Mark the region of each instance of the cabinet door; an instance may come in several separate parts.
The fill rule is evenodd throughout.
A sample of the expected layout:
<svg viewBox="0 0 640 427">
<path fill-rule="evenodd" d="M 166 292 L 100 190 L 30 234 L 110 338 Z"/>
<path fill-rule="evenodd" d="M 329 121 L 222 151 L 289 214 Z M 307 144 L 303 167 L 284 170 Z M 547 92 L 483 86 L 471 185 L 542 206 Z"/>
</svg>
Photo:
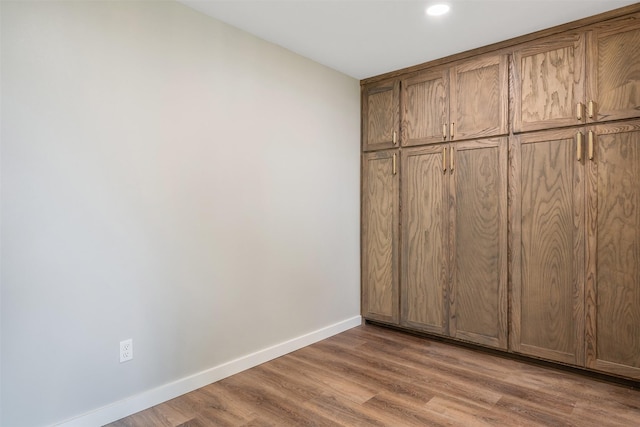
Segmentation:
<svg viewBox="0 0 640 427">
<path fill-rule="evenodd" d="M 450 330 L 451 336 L 485 345 L 506 349 L 507 345 L 507 150 L 507 137 L 452 144 L 450 168 L 451 174 L 451 209 L 452 233 L 450 311 Z"/>
<path fill-rule="evenodd" d="M 514 110 L 514 132 L 520 132 L 574 125 L 584 123 L 585 115 L 582 104 L 584 100 L 585 52 L 584 33 L 567 33 L 528 45 L 516 51 L 513 56 L 514 88 L 513 106 Z"/>
<path fill-rule="evenodd" d="M 492 56 L 486 55 L 479 58 L 459 64 L 451 68 L 450 125 L 450 140 L 457 140 L 500 135 L 508 134 L 508 59 L 507 55 Z"/>
<path fill-rule="evenodd" d="M 587 367 L 630 377 L 640 378 L 640 121 L 597 127 L 594 136 L 593 158 L 588 161 L 588 202 L 587 311 Z"/>
<path fill-rule="evenodd" d="M 611 22 L 597 27 L 589 33 L 587 54 L 588 78 L 589 121 L 604 121 L 640 117 L 640 15 L 629 19 Z"/>
<path fill-rule="evenodd" d="M 363 87 L 362 94 L 362 130 L 363 150 L 367 151 L 391 148 L 397 145 L 399 136 L 399 94 L 400 86 L 398 81 L 393 81 L 378 83 Z"/>
<path fill-rule="evenodd" d="M 397 324 L 399 311 L 398 302 L 398 267 L 399 189 L 397 169 L 398 153 L 386 151 L 366 154 L 363 157 L 362 198 L 362 314 L 365 318 Z"/>
<path fill-rule="evenodd" d="M 425 72 L 413 77 L 402 80 L 402 146 L 410 146 L 443 142 L 447 137 L 447 129 L 449 105 L 448 96 L 449 90 L 448 73 L 445 69 Z"/>
<path fill-rule="evenodd" d="M 401 294 L 402 302 L 401 323 L 406 326 L 440 334 L 448 334 L 447 322 L 448 318 L 446 299 L 448 286 L 448 165 L 446 161 L 447 146 L 431 146 L 423 148 L 404 150 L 402 154 L 402 186 L 402 217 L 403 237 Z"/>
<path fill-rule="evenodd" d="M 512 205 L 511 237 L 512 241 L 512 315 L 510 348 L 517 352 L 576 365 L 584 365 L 584 190 L 584 146 L 575 135 L 578 130 L 568 129 L 519 136 L 511 147 L 512 153 L 510 184 Z"/>
</svg>

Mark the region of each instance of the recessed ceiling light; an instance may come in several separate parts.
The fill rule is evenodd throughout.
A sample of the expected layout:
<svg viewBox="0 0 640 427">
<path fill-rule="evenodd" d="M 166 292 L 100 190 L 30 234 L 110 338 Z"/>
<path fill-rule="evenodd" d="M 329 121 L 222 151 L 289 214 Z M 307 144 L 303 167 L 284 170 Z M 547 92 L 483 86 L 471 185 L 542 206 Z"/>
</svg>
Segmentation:
<svg viewBox="0 0 640 427">
<path fill-rule="evenodd" d="M 426 13 L 431 16 L 439 16 L 445 14 L 449 12 L 450 8 L 448 5 L 444 4 L 436 4 L 427 8 Z"/>
</svg>

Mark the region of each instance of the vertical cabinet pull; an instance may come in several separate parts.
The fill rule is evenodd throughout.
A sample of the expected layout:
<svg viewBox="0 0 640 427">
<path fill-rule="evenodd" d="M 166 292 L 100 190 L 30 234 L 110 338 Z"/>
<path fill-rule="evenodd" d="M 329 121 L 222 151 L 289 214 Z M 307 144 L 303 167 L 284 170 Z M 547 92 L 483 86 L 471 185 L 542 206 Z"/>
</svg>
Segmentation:
<svg viewBox="0 0 640 427">
<path fill-rule="evenodd" d="M 582 152 L 583 134 L 579 131 L 576 135 L 576 141 L 577 151 L 576 156 L 579 163 L 582 159 Z"/>
<path fill-rule="evenodd" d="M 456 123 L 452 122 L 450 128 L 450 140 L 453 140 L 454 138 L 454 128 L 455 124 Z"/>
<path fill-rule="evenodd" d="M 593 131 L 589 131 L 588 136 L 588 158 L 589 160 L 593 160 L 594 156 L 594 133 Z"/>
<path fill-rule="evenodd" d="M 450 148 L 450 172 L 453 173 L 454 169 L 454 148 L 452 145 Z"/>
<path fill-rule="evenodd" d="M 396 155 L 394 152 L 392 159 L 392 174 L 395 175 L 396 175 L 397 171 L 396 159 Z"/>
<path fill-rule="evenodd" d="M 446 140 L 446 129 L 447 125 L 448 124 L 444 123 L 443 122 L 442 129 L 443 140 Z"/>
<path fill-rule="evenodd" d="M 393 131 L 392 138 L 393 145 L 396 145 L 397 143 L 397 132 L 395 131 Z"/>
<path fill-rule="evenodd" d="M 582 121 L 583 117 L 583 112 L 584 108 L 583 104 L 579 102 L 577 105 L 577 109 L 576 113 L 577 119 L 578 121 Z"/>
<path fill-rule="evenodd" d="M 447 167 L 446 158 L 446 154 L 447 148 L 445 147 L 443 147 L 442 160 L 442 165 L 443 173 L 446 173 Z"/>
<path fill-rule="evenodd" d="M 587 113 L 589 118 L 594 118 L 595 114 L 595 102 L 592 100 L 590 100 L 588 104 L 588 111 Z"/>
</svg>

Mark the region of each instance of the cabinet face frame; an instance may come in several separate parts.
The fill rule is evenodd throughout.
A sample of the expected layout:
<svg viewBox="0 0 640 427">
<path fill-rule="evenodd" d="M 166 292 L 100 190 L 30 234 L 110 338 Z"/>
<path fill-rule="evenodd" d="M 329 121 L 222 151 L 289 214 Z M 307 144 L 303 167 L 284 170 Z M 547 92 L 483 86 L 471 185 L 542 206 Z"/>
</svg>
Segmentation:
<svg viewBox="0 0 640 427">
<path fill-rule="evenodd" d="M 589 129 L 593 131 L 593 155 L 587 158 L 587 254 L 586 261 L 587 273 L 586 296 L 586 365 L 590 368 L 618 375 L 640 379 L 640 308 L 640 120 L 599 125 Z M 598 176 L 600 166 L 602 175 L 608 167 L 614 169 L 618 182 L 610 183 L 607 176 Z M 618 187 L 615 200 L 608 199 L 609 204 L 599 211 L 600 205 L 607 202 L 608 191 L 612 185 Z M 603 283 L 599 283 L 599 266 L 612 275 L 615 270 L 619 281 L 608 275 Z M 621 363 L 604 354 L 612 352 L 623 358 L 635 357 L 635 361 Z M 619 162 L 630 161 L 631 168 L 620 170 Z M 599 225 L 606 221 L 612 229 L 599 230 Z M 612 240 L 617 240 L 615 250 L 610 249 Z M 598 342 L 602 334 L 607 334 L 606 341 Z M 631 133 L 635 134 L 635 139 L 623 141 L 625 137 L 631 138 Z M 617 152 L 617 144 L 626 144 Z M 598 200 L 602 190 L 605 200 Z M 609 325 L 600 325 L 600 321 L 608 321 Z M 615 336 L 620 329 L 622 336 Z M 604 189 L 599 185 L 604 180 Z M 613 147 L 612 153 L 605 151 Z M 614 347 L 604 349 L 608 344 Z M 598 239 L 601 230 L 602 240 Z"/>
<path fill-rule="evenodd" d="M 447 68 L 439 68 L 417 74 L 401 80 L 402 95 L 401 99 L 402 147 L 431 144 L 440 143 L 449 139 L 449 74 Z"/>
<path fill-rule="evenodd" d="M 408 327 L 442 335 L 448 335 L 448 306 L 447 302 L 449 285 L 449 221 L 448 217 L 449 211 L 449 177 L 447 159 L 448 144 L 407 149 L 402 151 L 402 263 L 401 286 L 401 324 Z M 425 176 L 408 176 L 414 173 L 414 158 L 416 163 L 416 170 L 423 172 Z"/>
<path fill-rule="evenodd" d="M 512 255 L 510 262 L 511 288 L 511 315 L 509 345 L 511 351 L 584 367 L 584 339 L 585 251 L 584 158 L 584 143 L 578 146 L 577 133 L 585 129 L 563 129 L 519 135 L 511 139 L 509 188 L 510 198 L 510 243 Z M 564 218 L 565 224 L 571 230 L 561 230 L 573 237 L 563 244 L 572 248 L 560 253 L 553 247 L 545 247 L 551 254 L 553 263 L 544 264 L 555 266 L 555 257 L 571 256 L 569 277 L 570 290 L 563 289 L 572 296 L 572 303 L 565 308 L 570 310 L 573 325 L 559 324 L 524 324 L 523 306 L 527 303 L 523 290 L 525 273 L 532 281 L 541 280 L 539 276 L 546 273 L 533 268 L 528 269 L 525 260 L 527 252 L 524 247 L 523 218 L 534 218 L 530 212 L 523 212 L 523 176 L 525 172 L 523 158 L 523 147 L 530 145 L 534 148 L 537 143 L 559 144 L 558 154 L 563 148 L 567 156 L 566 165 L 572 169 L 564 179 L 570 181 L 571 200 L 559 200 L 569 206 L 569 219 Z M 552 198 L 558 196 L 555 192 L 565 190 L 558 187 L 554 180 L 559 178 L 548 175 L 556 171 L 546 171 L 538 178 L 537 187 L 532 192 L 541 192 L 542 196 L 548 195 Z M 564 352 L 550 346 L 564 342 L 555 338 L 555 327 L 569 330 L 564 332 L 574 339 L 574 347 Z M 541 341 L 548 338 L 553 341 L 549 346 L 532 344 L 525 342 L 525 335 L 538 335 L 542 331 L 542 336 L 534 338 Z M 551 218 L 560 209 L 554 205 L 552 210 L 546 209 L 535 218 L 540 218 L 545 215 Z M 541 246 L 547 244 L 548 236 L 542 236 L 542 230 L 534 234 L 540 241 L 534 244 Z M 542 209 L 541 201 L 532 199 L 531 204 Z M 548 301 L 535 301 L 544 309 Z M 556 221 L 563 221 L 561 211 Z M 548 286 L 546 290 L 551 293 L 556 290 Z M 531 241 L 534 233 L 530 232 L 528 237 Z M 542 227 L 548 222 L 540 220 Z M 524 327 L 533 328 L 526 331 Z M 565 193 L 559 193 L 560 198 Z M 560 235 L 559 241 L 564 241 Z M 559 170 L 566 171 L 566 167 Z"/>
<path fill-rule="evenodd" d="M 399 320 L 398 274 L 399 200 L 399 155 L 397 149 L 363 154 L 362 161 L 362 206 L 361 221 L 362 225 L 361 246 L 362 269 L 361 274 L 362 315 L 366 318 L 396 324 Z M 372 298 L 372 294 L 378 294 L 379 298 Z M 383 275 L 381 281 L 376 278 Z"/>
<path fill-rule="evenodd" d="M 623 19 L 610 21 L 595 26 L 587 32 L 587 92 L 585 101 L 587 106 L 591 105 L 594 115 L 591 119 L 587 114 L 587 122 L 590 123 L 635 118 L 640 117 L 640 64 L 640 13 Z M 617 106 L 607 106 L 612 102 L 620 104 Z M 608 91 L 600 90 L 607 86 Z M 610 47 L 610 52 L 603 48 Z M 630 62 L 628 58 L 636 58 Z"/>
<path fill-rule="evenodd" d="M 585 68 L 585 32 L 569 32 L 526 44 L 516 49 L 512 56 L 513 88 L 513 129 L 515 133 L 579 125 L 585 123 L 586 112 L 584 104 Z M 572 70 L 573 74 L 560 73 L 554 68 L 551 59 L 555 58 L 555 52 L 573 53 L 573 61 L 566 62 L 566 66 Z M 563 74 L 563 81 L 557 81 L 552 86 L 547 76 Z M 548 94 L 541 90 L 546 85 L 550 88 Z M 535 93 L 541 93 L 544 97 L 539 96 L 535 99 Z M 580 112 L 577 111 L 581 103 Z"/>
<path fill-rule="evenodd" d="M 363 151 L 369 151 L 393 148 L 398 146 L 400 137 L 399 132 L 399 108 L 400 84 L 399 80 L 390 80 L 369 85 L 362 88 L 361 102 L 362 112 L 362 147 Z"/>
<path fill-rule="evenodd" d="M 453 65 L 450 71 L 450 105 L 449 138 L 453 141 L 481 138 L 508 134 L 508 112 L 509 98 L 508 55 L 482 55 L 471 60 L 467 60 Z M 473 83 L 482 87 L 489 92 L 475 90 L 471 85 L 465 85 L 464 74 L 473 74 Z M 489 116 L 487 122 L 479 123 L 464 116 L 465 112 L 478 116 Z M 485 70 L 494 68 L 498 71 L 495 76 L 485 76 Z"/>
<path fill-rule="evenodd" d="M 451 176 L 450 191 L 450 263 L 449 319 L 450 336 L 497 348 L 507 349 L 508 314 L 507 255 L 507 137 L 451 143 L 449 155 L 455 156 L 454 169 L 449 171 Z M 475 184 L 467 181 L 482 182 L 479 176 L 466 176 L 465 166 L 474 166 L 474 172 L 489 174 L 495 181 L 496 205 L 487 207 L 491 210 L 495 209 L 495 217 L 479 219 L 483 206 L 476 206 L 465 222 L 460 222 L 458 217 L 459 205 L 464 202 L 487 203 L 491 196 L 475 198 L 467 197 L 459 201 L 457 197 L 458 189 L 467 186 L 473 187 Z M 478 257 L 468 254 L 467 258 L 456 252 L 457 248 L 468 248 L 478 245 L 477 241 L 464 241 L 458 231 L 464 229 L 469 235 L 482 235 L 495 243 L 495 252 L 482 254 Z M 486 170 L 487 166 L 475 164 L 465 165 L 462 160 L 467 153 L 470 155 L 487 150 L 495 151 L 496 169 Z M 477 272 L 470 266 L 468 274 L 472 280 L 484 278 L 487 286 L 495 285 L 495 291 L 479 287 L 477 282 L 464 285 L 457 273 L 458 262 L 468 266 L 476 265 Z M 492 331 L 483 333 L 464 329 L 464 323 L 473 323 L 487 327 L 490 322 Z M 471 313 L 465 313 L 461 300 L 463 291 L 469 294 L 464 296 L 464 300 L 471 309 Z M 495 271 L 487 271 L 483 263 L 490 264 L 495 257 Z M 492 310 L 481 310 L 479 304 L 488 304 Z M 492 225 L 496 228 L 487 234 L 486 225 Z M 465 175 L 465 179 L 461 179 L 460 175 Z"/>
</svg>

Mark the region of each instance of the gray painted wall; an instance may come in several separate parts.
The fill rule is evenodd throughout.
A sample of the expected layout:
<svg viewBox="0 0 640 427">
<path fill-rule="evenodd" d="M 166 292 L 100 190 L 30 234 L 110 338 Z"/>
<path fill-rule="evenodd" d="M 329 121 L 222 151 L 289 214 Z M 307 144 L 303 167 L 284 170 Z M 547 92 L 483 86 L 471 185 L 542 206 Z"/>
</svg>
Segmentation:
<svg viewBox="0 0 640 427">
<path fill-rule="evenodd" d="M 359 86 L 358 81 L 242 32 L 174 2 L 71 1 L 29 2 L 2 1 L 1 279 L 1 426 L 47 426 L 359 314 Z M 134 360 L 119 364 L 118 342 L 128 337 L 134 339 Z"/>
</svg>

